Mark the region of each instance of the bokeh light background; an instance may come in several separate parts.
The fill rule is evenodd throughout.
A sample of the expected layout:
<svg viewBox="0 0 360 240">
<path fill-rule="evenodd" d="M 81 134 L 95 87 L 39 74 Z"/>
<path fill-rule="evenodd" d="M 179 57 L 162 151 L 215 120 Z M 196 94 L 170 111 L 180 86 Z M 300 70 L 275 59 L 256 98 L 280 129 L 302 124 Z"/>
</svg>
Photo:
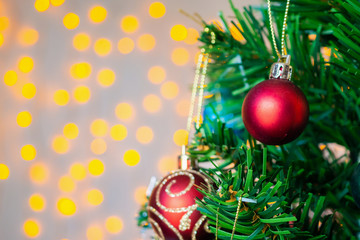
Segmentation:
<svg viewBox="0 0 360 240">
<path fill-rule="evenodd" d="M 195 64 L 199 44 L 196 40 L 202 27 L 178 11 L 182 9 L 191 14 L 198 13 L 207 21 L 215 20 L 219 10 L 223 9 L 226 16 L 232 15 L 227 1 L 209 0 L 157 1 L 143 0 L 109 0 L 105 1 L 95 0 L 9 0 L 0 2 L 0 74 L 4 77 L 1 85 L 0 166 L 0 239 L 92 240 L 109 239 L 141 239 L 140 230 L 136 227 L 135 216 L 140 206 L 145 200 L 145 192 L 151 176 L 161 177 L 171 170 L 176 169 L 176 159 L 183 141 Z M 236 6 L 245 5 L 246 1 L 236 2 Z"/>
</svg>

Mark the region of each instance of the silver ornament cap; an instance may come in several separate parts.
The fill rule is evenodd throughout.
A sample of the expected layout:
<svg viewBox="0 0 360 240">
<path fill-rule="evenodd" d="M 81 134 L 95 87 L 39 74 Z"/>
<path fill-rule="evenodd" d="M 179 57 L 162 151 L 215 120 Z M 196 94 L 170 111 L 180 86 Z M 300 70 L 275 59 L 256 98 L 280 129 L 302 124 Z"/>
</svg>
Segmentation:
<svg viewBox="0 0 360 240">
<path fill-rule="evenodd" d="M 274 63 L 271 67 L 269 77 L 271 79 L 280 79 L 291 80 L 292 71 L 292 67 L 290 65 L 291 56 L 289 55 L 284 55 L 279 58 L 278 62 Z"/>
<path fill-rule="evenodd" d="M 182 170 L 188 170 L 190 168 L 191 160 L 187 154 L 186 153 L 186 146 L 184 145 L 182 145 L 181 155 L 178 156 L 178 168 Z"/>
<path fill-rule="evenodd" d="M 178 168 L 182 170 L 187 170 L 191 169 L 194 170 L 198 170 L 199 168 L 197 160 L 194 158 L 190 158 L 190 157 L 186 152 L 186 146 L 184 145 L 182 145 L 182 148 L 181 155 L 178 156 Z"/>
</svg>

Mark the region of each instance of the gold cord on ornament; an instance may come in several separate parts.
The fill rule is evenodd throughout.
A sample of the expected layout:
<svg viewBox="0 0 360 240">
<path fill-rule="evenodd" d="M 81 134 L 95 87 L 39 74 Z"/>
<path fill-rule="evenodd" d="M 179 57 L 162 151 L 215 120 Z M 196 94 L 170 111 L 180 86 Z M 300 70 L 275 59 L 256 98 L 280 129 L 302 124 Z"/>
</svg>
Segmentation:
<svg viewBox="0 0 360 240">
<path fill-rule="evenodd" d="M 209 54 L 205 52 L 205 48 L 201 48 L 196 67 L 194 79 L 191 96 L 189 111 L 186 128 L 187 136 L 186 142 L 181 146 L 182 148 L 181 154 L 179 157 L 179 165 L 180 169 L 184 170 L 188 169 L 189 165 L 189 159 L 190 161 L 190 168 L 197 168 L 196 162 L 191 160 L 186 154 L 186 149 L 189 144 L 190 140 L 190 135 L 192 121 L 194 113 L 195 104 L 197 99 L 198 102 L 197 109 L 196 126 L 197 130 L 200 126 L 200 120 L 203 102 L 204 88 L 208 62 L 209 62 Z M 211 37 L 211 45 L 208 47 L 211 49 L 215 43 L 215 33 L 211 31 L 210 33 Z M 207 26 L 204 31 L 208 33 L 210 30 Z M 198 93 L 198 98 L 196 98 Z"/>
<path fill-rule="evenodd" d="M 209 56 L 209 54 L 205 52 L 205 48 L 202 48 L 199 55 L 197 64 L 195 72 L 194 83 L 193 83 L 191 99 L 190 104 L 189 113 L 187 121 L 187 125 L 186 130 L 188 134 L 188 139 L 187 143 L 189 144 L 190 140 L 190 135 L 191 125 L 193 117 L 197 92 L 198 94 L 198 102 L 197 111 L 196 124 L 196 128 L 199 128 L 200 124 L 200 119 L 202 108 L 203 102 L 203 98 L 205 82 L 206 75 Z M 211 31 L 210 33 L 211 37 L 211 43 L 210 48 L 212 48 L 212 45 L 215 44 L 215 37 L 216 39 L 215 33 Z M 205 32 L 210 32 L 209 28 L 205 28 Z M 200 79 L 200 84 L 199 82 Z"/>
<path fill-rule="evenodd" d="M 185 170 L 189 169 L 189 158 L 186 154 L 186 148 L 190 141 L 190 137 L 191 125 L 196 101 L 196 97 L 198 90 L 199 80 L 201 77 L 201 82 L 204 82 L 206 71 L 206 66 L 204 72 L 204 63 L 203 65 L 204 54 L 206 57 L 205 50 L 206 49 L 202 48 L 199 55 L 197 64 L 195 72 L 194 82 L 193 83 L 190 103 L 189 112 L 188 116 L 186 129 L 187 135 L 187 141 L 181 147 L 181 154 L 179 157 L 179 165 L 180 169 Z M 192 168 L 196 168 L 195 164 L 196 163 L 190 160 L 190 167 Z M 203 89 L 203 84 L 201 84 L 199 88 Z M 199 103 L 198 107 L 200 107 L 201 109 L 200 100 Z M 199 122 L 199 117 L 197 119 L 198 123 Z M 198 124 L 196 125 L 198 128 Z M 206 63 L 207 65 L 207 60 Z"/>
<path fill-rule="evenodd" d="M 207 69 L 207 67 L 209 59 L 209 55 L 207 54 L 205 54 L 204 61 L 202 68 L 200 83 L 199 95 L 198 100 L 198 108 L 197 117 L 196 128 L 199 128 L 200 124 L 200 119 L 203 102 L 204 88 L 205 84 L 205 80 Z M 211 43 L 210 48 L 212 48 L 215 43 L 215 34 L 212 30 L 210 33 L 211 37 Z"/>
<path fill-rule="evenodd" d="M 289 4 L 290 6 L 290 0 L 287 0 L 286 7 L 284 15 L 284 19 L 283 23 L 281 39 L 281 56 L 280 53 L 278 50 L 275 37 L 273 24 L 272 20 L 271 7 L 271 0 L 267 0 L 268 10 L 269 20 L 271 33 L 274 47 L 275 51 L 279 58 L 282 56 L 286 55 L 285 42 L 285 31 L 288 14 Z"/>
<path fill-rule="evenodd" d="M 234 223 L 232 231 L 231 240 L 233 240 L 234 235 L 237 221 L 238 217 L 238 216 L 242 202 L 242 196 L 240 196 L 239 199 L 237 209 Z"/>
<path fill-rule="evenodd" d="M 190 104 L 186 130 L 188 133 L 188 141 L 189 143 L 191 125 L 194 109 L 196 99 L 197 91 L 200 75 L 200 73 L 203 74 L 203 70 L 202 72 L 201 69 L 203 61 L 205 49 L 203 48 L 202 48 L 199 56 L 195 72 L 194 82 L 193 83 L 191 99 Z"/>
<path fill-rule="evenodd" d="M 200 126 L 201 111 L 202 111 L 203 100 L 205 81 L 206 74 L 208 62 L 208 54 L 206 54 L 204 58 L 204 61 L 201 74 L 200 85 L 198 101 L 197 115 L 196 124 L 196 128 L 199 128 Z"/>
</svg>

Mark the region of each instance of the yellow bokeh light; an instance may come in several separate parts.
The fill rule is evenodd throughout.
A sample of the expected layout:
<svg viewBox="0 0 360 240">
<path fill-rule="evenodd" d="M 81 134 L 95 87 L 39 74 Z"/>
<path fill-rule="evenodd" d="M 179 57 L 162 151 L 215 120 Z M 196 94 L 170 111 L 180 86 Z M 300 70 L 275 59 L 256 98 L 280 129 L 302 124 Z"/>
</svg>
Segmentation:
<svg viewBox="0 0 360 240">
<path fill-rule="evenodd" d="M 94 159 L 89 162 L 88 167 L 89 173 L 94 176 L 99 176 L 103 174 L 105 169 L 105 167 L 102 161 L 98 159 Z"/>
<path fill-rule="evenodd" d="M 23 56 L 25 57 L 20 58 L 18 62 L 18 67 L 20 71 L 24 73 L 28 73 L 32 71 L 34 66 L 34 62 L 32 58 L 27 56 Z"/>
<path fill-rule="evenodd" d="M 94 139 L 91 143 L 91 150 L 94 154 L 99 155 L 100 155 L 106 152 L 107 148 L 107 145 L 104 139 L 98 138 L 96 139 Z"/>
<path fill-rule="evenodd" d="M 56 153 L 60 154 L 64 154 L 68 152 L 70 147 L 69 141 L 63 136 L 55 136 L 52 141 L 52 148 Z"/>
<path fill-rule="evenodd" d="M 187 145 L 188 141 L 188 133 L 187 131 L 183 129 L 180 129 L 176 131 L 173 136 L 173 140 L 176 145 L 180 146 Z"/>
<path fill-rule="evenodd" d="M 74 97 L 77 102 L 82 104 L 88 102 L 90 98 L 91 94 L 90 89 L 86 86 L 79 86 L 74 89 L 73 94 Z"/>
<path fill-rule="evenodd" d="M 26 220 L 23 226 L 23 229 L 26 236 L 30 238 L 34 238 L 38 237 L 41 231 L 41 229 L 40 225 L 36 220 L 32 219 L 27 219 L 29 220 Z"/>
<path fill-rule="evenodd" d="M 321 52 L 324 58 L 329 58 L 331 55 L 331 48 L 327 47 L 321 47 Z"/>
<path fill-rule="evenodd" d="M 112 85 L 114 82 L 116 77 L 114 72 L 110 69 L 102 69 L 98 72 L 97 76 L 97 80 L 100 85 L 104 87 L 108 87 Z"/>
<path fill-rule="evenodd" d="M 208 24 L 212 24 L 216 26 L 216 27 L 222 31 L 225 31 L 223 30 L 224 28 L 224 27 L 222 23 L 219 19 L 212 19 L 208 21 L 207 20 Z"/>
<path fill-rule="evenodd" d="M 121 29 L 126 33 L 134 33 L 139 27 L 139 23 L 138 19 L 134 16 L 129 15 L 124 17 L 123 17 L 121 21 Z"/>
<path fill-rule="evenodd" d="M 103 232 L 99 226 L 95 225 L 88 227 L 87 232 L 86 230 L 87 240 L 103 240 Z"/>
<path fill-rule="evenodd" d="M 93 190 L 88 191 L 87 195 L 87 199 L 89 204 L 92 205 L 96 206 L 101 204 L 103 202 L 104 198 L 103 194 L 100 190 L 96 189 L 91 189 Z"/>
<path fill-rule="evenodd" d="M 213 93 L 209 93 L 205 95 L 204 98 L 205 99 L 209 99 L 214 97 L 214 94 Z M 205 87 L 205 86 L 204 85 L 204 87 Z"/>
<path fill-rule="evenodd" d="M 131 120 L 134 116 L 134 110 L 132 106 L 130 104 L 126 103 L 121 103 L 116 106 L 115 113 L 118 119 L 128 121 L 126 120 Z"/>
<path fill-rule="evenodd" d="M 84 165 L 80 163 L 73 163 L 70 168 L 70 174 L 74 179 L 79 180 L 83 180 L 86 176 L 86 169 Z"/>
<path fill-rule="evenodd" d="M 158 163 L 158 169 L 161 174 L 164 175 L 168 174 L 171 171 L 178 168 L 178 165 L 177 158 L 171 157 L 162 157 Z"/>
<path fill-rule="evenodd" d="M 105 223 L 105 227 L 109 233 L 116 234 L 120 232 L 123 228 L 123 222 L 119 217 L 115 216 L 111 216 L 107 218 Z"/>
<path fill-rule="evenodd" d="M 0 18 L 0 31 L 3 31 L 7 29 L 9 25 L 9 21 L 8 17 L 4 16 L 3 16 L 1 17 Z"/>
<path fill-rule="evenodd" d="M 189 52 L 184 48 L 177 48 L 173 50 L 171 56 L 172 62 L 176 65 L 181 66 L 187 64 L 189 60 Z"/>
<path fill-rule="evenodd" d="M 36 0 L 34 4 L 35 9 L 40 12 L 44 12 L 45 11 L 49 8 L 50 4 L 50 1 L 48 0 Z"/>
<path fill-rule="evenodd" d="M 139 187 L 138 186 L 135 190 L 134 194 L 134 198 L 137 204 L 142 205 L 146 203 L 148 201 L 146 195 L 147 187 L 143 186 Z"/>
<path fill-rule="evenodd" d="M 243 36 L 239 30 L 240 28 L 241 32 L 243 30 L 241 26 L 238 24 L 237 23 L 237 27 L 233 25 L 231 25 L 230 30 L 230 32 L 234 39 L 238 41 L 242 41 L 245 40 Z"/>
<path fill-rule="evenodd" d="M 173 40 L 177 41 L 181 41 L 185 39 L 186 39 L 187 35 L 187 31 L 186 27 L 180 24 L 173 26 L 170 31 L 170 35 Z"/>
<path fill-rule="evenodd" d="M 59 6 L 60 6 L 66 1 L 64 0 L 50 0 L 51 4 L 56 7 Z"/>
<path fill-rule="evenodd" d="M 0 33 L 0 47 L 3 45 L 4 41 L 4 37 L 2 33 Z"/>
<path fill-rule="evenodd" d="M 148 72 L 148 78 L 151 83 L 155 84 L 159 84 L 165 80 L 166 76 L 166 72 L 164 68 L 160 66 L 154 66 L 150 68 Z"/>
<path fill-rule="evenodd" d="M 99 23 L 103 22 L 106 18 L 107 14 L 107 10 L 104 7 L 100 6 L 95 6 L 91 8 L 89 12 L 89 19 L 94 23 Z"/>
<path fill-rule="evenodd" d="M 30 169 L 29 174 L 31 180 L 36 183 L 41 184 L 47 181 L 49 174 L 49 172 L 48 167 L 41 163 L 37 163 L 33 165 L 32 165 Z"/>
<path fill-rule="evenodd" d="M 93 136 L 98 137 L 105 137 L 108 132 L 108 123 L 103 119 L 97 119 L 93 121 L 90 126 L 90 130 Z"/>
<path fill-rule="evenodd" d="M 15 85 L 18 79 L 18 75 L 17 74 L 14 70 L 11 70 L 7 71 L 4 75 L 4 82 L 7 86 L 11 86 Z"/>
<path fill-rule="evenodd" d="M 316 34 L 309 34 L 308 37 L 310 41 L 315 41 L 317 36 Z"/>
<path fill-rule="evenodd" d="M 154 18 L 161 18 L 166 12 L 166 7 L 160 2 L 154 2 L 150 5 L 149 10 L 149 15 Z"/>
<path fill-rule="evenodd" d="M 80 22 L 80 20 L 79 16 L 74 13 L 69 13 L 65 15 L 63 19 L 63 23 L 66 28 L 71 30 L 77 28 Z"/>
<path fill-rule="evenodd" d="M 59 189 L 64 192 L 69 193 L 75 190 L 76 185 L 72 178 L 68 176 L 62 176 L 59 180 L 58 185 Z"/>
<path fill-rule="evenodd" d="M 24 28 L 20 30 L 18 34 L 18 40 L 20 44 L 20 45 L 25 46 L 30 46 L 35 44 L 38 40 L 39 36 L 38 32 L 34 29 L 30 28 Z"/>
<path fill-rule="evenodd" d="M 179 116 L 183 117 L 187 117 L 189 113 L 190 101 L 187 99 L 183 99 L 179 101 L 176 106 L 176 112 Z"/>
<path fill-rule="evenodd" d="M 90 64 L 86 62 L 80 62 L 82 63 L 77 63 L 72 65 L 70 69 L 70 73 L 73 78 L 76 79 L 81 80 L 79 79 L 84 79 L 90 76 L 91 72 L 92 72 L 92 68 Z"/>
<path fill-rule="evenodd" d="M 146 52 L 151 50 L 155 47 L 156 43 L 156 41 L 154 37 L 150 34 L 144 34 L 140 36 L 137 41 L 137 45 L 140 50 Z"/>
<path fill-rule="evenodd" d="M 67 104 L 68 104 L 69 100 L 70 100 L 70 96 L 68 92 L 66 90 L 62 89 L 60 89 L 55 92 L 53 97 L 54 101 L 57 105 L 63 106 Z"/>
<path fill-rule="evenodd" d="M 171 99 L 175 98 L 178 94 L 179 93 L 179 89 L 178 85 L 174 82 L 170 81 L 163 83 L 160 90 L 163 97 L 167 99 Z"/>
<path fill-rule="evenodd" d="M 199 34 L 197 30 L 192 28 L 188 28 L 187 31 L 187 35 L 185 39 L 184 40 L 185 43 L 192 45 L 197 43 L 199 36 Z"/>
<path fill-rule="evenodd" d="M 108 39 L 102 38 L 96 41 L 94 45 L 94 51 L 95 51 L 97 55 L 101 56 L 105 56 L 109 54 L 112 49 L 112 44 Z"/>
<path fill-rule="evenodd" d="M 196 116 L 193 117 L 192 120 L 194 123 L 200 122 L 198 123 L 202 124 L 203 122 L 203 118 L 200 114 L 199 118 Z"/>
<path fill-rule="evenodd" d="M 124 54 L 128 54 L 128 53 L 132 52 L 135 46 L 135 45 L 134 41 L 131 38 L 125 37 L 121 39 L 120 39 L 117 46 L 120 53 Z"/>
<path fill-rule="evenodd" d="M 72 200 L 69 198 L 60 198 L 57 203 L 57 207 L 60 213 L 67 216 L 71 216 L 71 215 L 75 214 L 76 210 L 76 205 L 73 200 Z"/>
<path fill-rule="evenodd" d="M 7 165 L 3 164 L 0 164 L 0 180 L 4 180 L 8 178 L 10 173 L 9 168 L 8 169 Z"/>
<path fill-rule="evenodd" d="M 131 150 L 126 151 L 123 157 L 124 162 L 129 166 L 133 166 L 137 165 L 140 161 L 140 154 L 135 150 L 131 149 Z"/>
<path fill-rule="evenodd" d="M 21 149 L 21 156 L 24 160 L 29 161 L 33 160 L 36 156 L 36 150 L 34 146 L 29 144 L 28 145 L 24 145 Z"/>
<path fill-rule="evenodd" d="M 31 124 L 32 120 L 32 115 L 27 111 L 24 111 L 20 112 L 17 116 L 17 120 L 16 118 L 17 123 L 19 126 L 24 128 L 29 126 Z"/>
<path fill-rule="evenodd" d="M 46 201 L 42 195 L 38 194 L 33 194 L 29 199 L 29 205 L 32 210 L 38 212 L 44 210 L 44 209 L 46 206 Z"/>
<path fill-rule="evenodd" d="M 22 96 L 28 99 L 30 99 L 34 97 L 36 93 L 36 88 L 34 84 L 32 83 L 26 83 L 22 88 Z"/>
<path fill-rule="evenodd" d="M 153 94 L 150 94 L 146 96 L 143 101 L 143 106 L 146 111 L 152 113 L 158 112 L 161 108 L 162 105 L 161 100 L 159 97 Z"/>
<path fill-rule="evenodd" d="M 79 51 L 83 51 L 87 50 L 90 46 L 91 42 L 90 36 L 88 34 L 84 33 L 79 33 L 75 35 L 73 39 L 73 45 L 75 49 Z"/>
<path fill-rule="evenodd" d="M 322 151 L 326 148 L 326 144 L 322 143 L 321 143 L 318 145 L 320 150 Z"/>
<path fill-rule="evenodd" d="M 112 139 L 116 141 L 120 141 L 126 138 L 127 136 L 127 129 L 124 125 L 120 124 L 119 124 L 112 126 L 110 131 L 110 135 Z"/>
<path fill-rule="evenodd" d="M 79 133 L 79 131 L 78 126 L 74 123 L 69 123 L 64 126 L 63 131 L 64 136 L 68 138 L 69 139 L 74 139 L 78 137 Z"/>
<path fill-rule="evenodd" d="M 139 142 L 143 144 L 147 144 L 151 142 L 152 141 L 154 136 L 153 132 L 151 128 L 147 126 L 142 126 L 138 128 L 136 132 L 136 138 Z"/>
</svg>

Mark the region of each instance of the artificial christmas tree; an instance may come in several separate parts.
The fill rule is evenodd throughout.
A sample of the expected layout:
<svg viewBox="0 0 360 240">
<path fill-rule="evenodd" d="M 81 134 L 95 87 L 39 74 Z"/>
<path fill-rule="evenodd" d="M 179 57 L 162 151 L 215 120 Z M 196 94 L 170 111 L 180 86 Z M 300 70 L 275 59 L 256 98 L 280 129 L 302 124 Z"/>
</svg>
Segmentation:
<svg viewBox="0 0 360 240">
<path fill-rule="evenodd" d="M 306 0 L 294 0 L 290 2 L 284 44 L 291 58 L 293 67 L 291 80 L 302 90 L 309 104 L 309 121 L 302 134 L 296 139 L 288 144 L 267 146 L 257 141 L 246 130 L 243 121 L 242 107 L 246 94 L 256 85 L 268 78 L 269 66 L 275 61 L 276 49 L 271 43 L 273 42 L 267 6 L 261 7 L 249 6 L 241 12 L 230 3 L 235 16 L 227 19 L 220 12 L 221 24 L 204 24 L 208 30 L 202 32 L 200 39 L 203 48 L 210 58 L 207 75 L 209 80 L 205 91 L 214 96 L 205 100 L 204 123 L 196 129 L 194 140 L 188 148 L 189 155 L 201 164 L 211 162 L 213 167 L 200 169 L 214 182 L 210 190 L 198 189 L 205 197 L 197 202 L 199 211 L 208 218 L 209 230 L 219 239 L 360 239 L 359 176 L 360 128 L 360 2 L 355 0 L 310 1 Z M 279 30 L 283 24 L 286 1 L 272 1 L 272 20 Z M 334 145 L 339 149 L 344 149 L 344 154 L 338 157 Z M 280 31 L 275 32 L 276 39 L 280 39 Z M 210 32 L 217 36 L 214 44 Z M 234 38 L 235 34 L 243 36 L 240 40 Z"/>
</svg>

